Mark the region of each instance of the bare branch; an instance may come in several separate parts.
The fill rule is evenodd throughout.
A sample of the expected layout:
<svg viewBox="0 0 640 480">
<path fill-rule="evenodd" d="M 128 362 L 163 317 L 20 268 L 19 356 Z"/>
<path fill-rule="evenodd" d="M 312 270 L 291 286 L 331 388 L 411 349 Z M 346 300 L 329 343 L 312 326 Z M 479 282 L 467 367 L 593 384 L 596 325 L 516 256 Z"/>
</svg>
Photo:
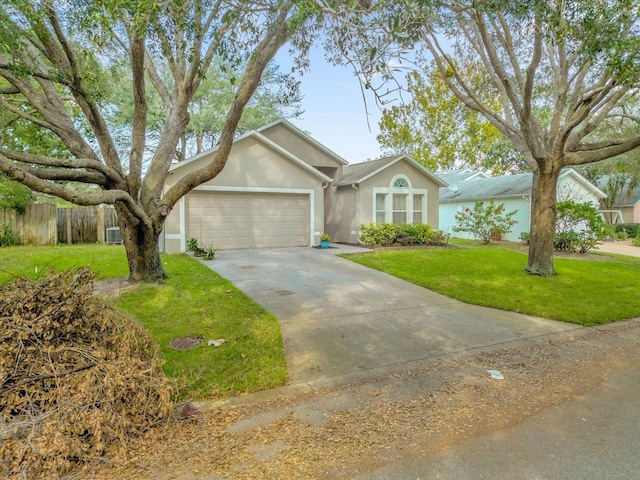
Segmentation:
<svg viewBox="0 0 640 480">
<path fill-rule="evenodd" d="M 583 165 L 607 159 L 629 152 L 640 147 L 640 136 L 632 138 L 618 141 L 600 142 L 589 144 L 582 144 L 574 150 L 566 154 L 567 161 L 566 165 Z"/>
<path fill-rule="evenodd" d="M 125 188 L 126 184 L 118 172 L 105 165 L 101 162 L 93 159 L 78 158 L 74 159 L 53 157 L 38 155 L 22 151 L 18 151 L 2 148 L 0 154 L 5 156 L 10 159 L 21 163 L 68 169 L 86 169 L 98 172 L 114 186 L 117 188 Z M 83 183 L 93 183 L 90 181 Z"/>
<path fill-rule="evenodd" d="M 181 197 L 196 186 L 216 176 L 222 169 L 226 163 L 234 138 L 234 134 L 244 108 L 259 85 L 263 71 L 279 49 L 287 40 L 290 32 L 287 18 L 290 11 L 294 6 L 289 2 L 280 7 L 277 17 L 262 41 L 254 50 L 247 65 L 244 76 L 240 84 L 235 98 L 227 114 L 224 126 L 221 134 L 217 153 L 209 164 L 202 168 L 186 175 L 167 191 L 159 208 L 167 214 Z M 154 187 L 161 189 L 164 179 Z"/>
<path fill-rule="evenodd" d="M 120 190 L 103 190 L 81 193 L 73 191 L 61 184 L 44 180 L 32 174 L 27 172 L 18 166 L 8 158 L 0 153 L 0 170 L 4 172 L 8 177 L 21 183 L 36 191 L 61 198 L 75 204 L 84 206 L 106 204 L 112 204 L 117 201 L 121 201 L 126 204 L 128 208 L 137 218 L 146 223 L 149 221 L 148 217 L 131 196 L 126 191 Z"/>
</svg>

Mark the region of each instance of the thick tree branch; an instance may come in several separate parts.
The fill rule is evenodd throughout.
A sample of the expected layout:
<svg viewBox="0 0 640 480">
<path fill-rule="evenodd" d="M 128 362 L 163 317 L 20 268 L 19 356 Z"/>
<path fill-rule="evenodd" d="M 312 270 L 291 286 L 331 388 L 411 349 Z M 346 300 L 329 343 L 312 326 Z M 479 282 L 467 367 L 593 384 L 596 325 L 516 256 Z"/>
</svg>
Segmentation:
<svg viewBox="0 0 640 480">
<path fill-rule="evenodd" d="M 5 156 L 0 153 L 0 171 L 3 171 L 8 177 L 21 183 L 36 191 L 55 196 L 75 204 L 84 206 L 106 204 L 114 204 L 117 200 L 125 203 L 132 214 L 136 216 L 139 220 L 145 223 L 149 223 L 149 218 L 130 195 L 126 191 L 120 190 L 102 190 L 90 192 L 76 192 L 68 188 L 61 184 L 44 180 L 32 174 L 25 171 Z"/>
<path fill-rule="evenodd" d="M 629 139 L 617 141 L 613 141 L 600 143 L 584 144 L 575 147 L 573 151 L 566 153 L 567 165 L 583 165 L 608 159 L 634 150 L 640 147 L 640 136 Z"/>
<path fill-rule="evenodd" d="M 129 172 L 128 179 L 129 191 L 134 198 L 137 198 L 141 186 L 142 168 L 143 159 L 146 140 L 147 114 L 148 109 L 146 95 L 144 60 L 145 56 L 145 38 L 139 38 L 132 41 L 130 54 L 131 58 L 133 95 L 134 103 L 133 117 L 131 139 L 131 146 L 129 160 Z"/>
<path fill-rule="evenodd" d="M 27 166 L 23 166 L 20 167 L 23 171 L 40 179 L 50 181 L 70 181 L 90 184 L 100 186 L 106 186 L 107 182 L 106 176 L 101 173 L 94 171 L 85 171 L 74 169 L 46 168 L 40 168 Z"/>
<path fill-rule="evenodd" d="M 0 154 L 5 156 L 10 159 L 21 163 L 68 169 L 82 169 L 93 170 L 100 173 L 110 183 L 117 188 L 122 189 L 126 188 L 126 184 L 123 178 L 119 176 L 118 172 L 110 168 L 99 161 L 91 159 L 75 159 L 52 157 L 41 155 L 32 154 L 28 152 L 18 151 L 2 148 Z M 89 181 L 83 183 L 93 183 Z"/>
<path fill-rule="evenodd" d="M 289 13 L 293 7 L 291 3 L 281 6 L 276 18 L 264 38 L 256 48 L 251 56 L 234 100 L 227 114 L 216 154 L 208 165 L 185 176 L 167 191 L 160 206 L 161 215 L 167 215 L 178 200 L 196 186 L 216 176 L 222 169 L 226 163 L 233 143 L 235 132 L 244 108 L 259 85 L 265 68 L 288 38 L 290 34 L 287 18 Z"/>
</svg>

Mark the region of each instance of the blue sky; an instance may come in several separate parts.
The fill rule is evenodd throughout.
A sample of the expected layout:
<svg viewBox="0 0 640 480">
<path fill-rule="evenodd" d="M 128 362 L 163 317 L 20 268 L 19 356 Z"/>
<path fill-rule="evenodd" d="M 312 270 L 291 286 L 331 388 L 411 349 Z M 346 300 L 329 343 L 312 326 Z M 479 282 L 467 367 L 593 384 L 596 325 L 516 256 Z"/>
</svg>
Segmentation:
<svg viewBox="0 0 640 480">
<path fill-rule="evenodd" d="M 298 127 L 307 132 L 315 139 L 341 156 L 351 164 L 377 158 L 381 155 L 381 149 L 376 139 L 381 112 L 370 94 L 365 107 L 358 80 L 350 68 L 329 64 L 324 58 L 323 48 L 313 48 L 310 54 L 310 69 L 300 77 L 301 84 L 303 116 L 290 121 Z M 286 45 L 276 57 L 275 61 L 283 72 L 290 72 L 291 64 Z M 367 124 L 367 108 L 370 128 Z"/>
</svg>

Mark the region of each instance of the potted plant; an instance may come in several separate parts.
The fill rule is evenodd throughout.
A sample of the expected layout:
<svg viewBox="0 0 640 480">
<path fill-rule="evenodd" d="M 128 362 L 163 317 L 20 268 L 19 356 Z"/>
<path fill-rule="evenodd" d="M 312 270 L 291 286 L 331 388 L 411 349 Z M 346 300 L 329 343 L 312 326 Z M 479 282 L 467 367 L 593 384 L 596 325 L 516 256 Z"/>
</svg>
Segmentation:
<svg viewBox="0 0 640 480">
<path fill-rule="evenodd" d="M 329 248 L 330 242 L 330 236 L 326 233 L 323 232 L 320 237 L 320 247 L 323 248 Z"/>
</svg>

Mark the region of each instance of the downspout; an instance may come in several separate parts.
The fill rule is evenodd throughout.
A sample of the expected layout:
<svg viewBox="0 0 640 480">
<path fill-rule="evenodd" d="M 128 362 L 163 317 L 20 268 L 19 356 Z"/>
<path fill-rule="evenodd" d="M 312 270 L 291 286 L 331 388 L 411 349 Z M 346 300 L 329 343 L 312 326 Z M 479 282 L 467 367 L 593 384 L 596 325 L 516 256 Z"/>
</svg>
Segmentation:
<svg viewBox="0 0 640 480">
<path fill-rule="evenodd" d="M 359 210 L 360 206 L 359 201 L 359 187 L 355 184 L 351 184 L 352 188 L 356 190 L 356 243 L 357 243 L 361 245 L 364 245 L 359 236 L 359 228 L 360 224 L 359 219 Z"/>
<path fill-rule="evenodd" d="M 323 209 L 322 207 L 323 215 L 323 221 L 322 230 L 324 233 L 325 229 L 327 220 L 326 218 L 327 212 L 326 205 L 327 207 L 326 194 L 326 190 L 327 188 L 330 184 L 330 182 L 326 181 L 328 182 L 323 181 L 322 183 L 323 195 Z M 315 237 L 314 235 L 314 240 L 313 244 L 315 244 Z M 314 226 L 314 232 L 315 230 L 315 224 Z"/>
</svg>

